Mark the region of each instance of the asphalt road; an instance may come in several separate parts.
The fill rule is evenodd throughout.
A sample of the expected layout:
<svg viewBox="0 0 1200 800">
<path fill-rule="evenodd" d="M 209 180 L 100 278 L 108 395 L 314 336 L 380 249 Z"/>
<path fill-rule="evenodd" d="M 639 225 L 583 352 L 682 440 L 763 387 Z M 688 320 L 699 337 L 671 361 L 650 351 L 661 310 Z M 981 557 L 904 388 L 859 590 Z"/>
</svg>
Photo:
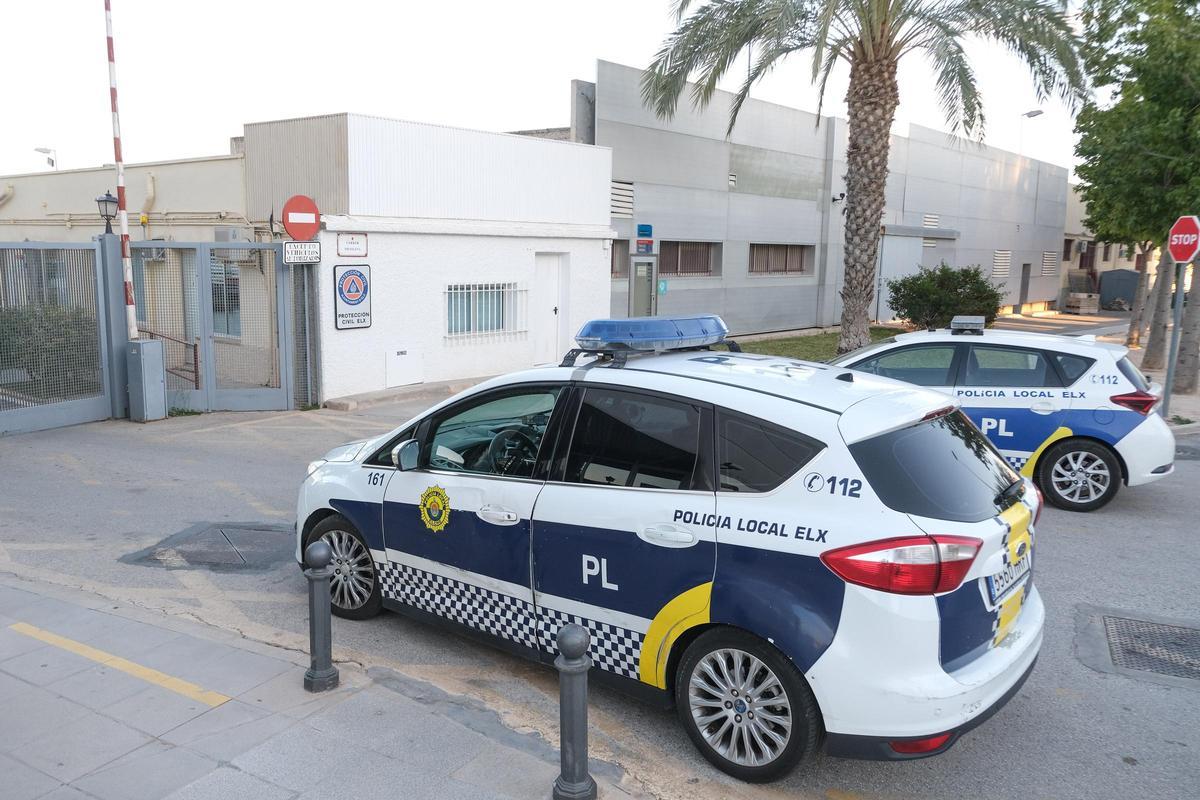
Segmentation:
<svg viewBox="0 0 1200 800">
<path fill-rule="evenodd" d="M 1031 798 L 1196 798 L 1200 792 L 1200 683 L 1173 686 L 1092 670 L 1076 657 L 1076 617 L 1082 607 L 1115 607 L 1132 616 L 1168 616 L 1200 627 L 1200 585 L 1193 566 L 1200 562 L 1200 437 L 1182 439 L 1176 474 L 1150 486 L 1122 491 L 1107 509 L 1086 516 L 1048 510 L 1039 528 L 1037 580 L 1048 610 L 1046 639 L 1037 669 L 1017 697 L 1000 713 L 941 757 L 915 762 L 879 764 L 818 757 L 778 785 L 749 787 L 729 780 L 703 762 L 671 715 L 599 688 L 592 694 L 593 756 L 622 764 L 650 793 L 669 798 L 974 798 L 1027 800 Z M 85 589 L 172 614 L 193 617 L 258 639 L 301 648 L 306 634 L 305 582 L 282 546 L 305 463 L 337 443 L 389 430 L 420 409 L 399 402 L 354 413 L 314 412 L 219 414 L 178 418 L 147 425 L 113 421 L 0 439 L 0 571 Z M 511 726 L 556 737 L 556 681 L 552 672 L 394 614 L 363 623 L 334 622 L 340 657 L 387 667 L 487 703 Z M 189 551 L 178 534 L 215 523 L 260 528 L 265 546 L 211 567 L 188 563 L 205 551 Z"/>
</svg>

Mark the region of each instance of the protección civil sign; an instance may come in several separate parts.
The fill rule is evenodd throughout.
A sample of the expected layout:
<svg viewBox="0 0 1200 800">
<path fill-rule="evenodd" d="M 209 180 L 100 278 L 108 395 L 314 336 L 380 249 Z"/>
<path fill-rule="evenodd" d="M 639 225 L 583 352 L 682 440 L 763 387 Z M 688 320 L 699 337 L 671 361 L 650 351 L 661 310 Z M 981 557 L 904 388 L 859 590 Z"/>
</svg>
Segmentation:
<svg viewBox="0 0 1200 800">
<path fill-rule="evenodd" d="M 321 247 L 319 241 L 284 241 L 283 246 L 284 264 L 304 264 L 319 263 L 321 259 Z"/>
<path fill-rule="evenodd" d="M 339 330 L 370 327 L 371 323 L 370 269 L 368 265 L 356 264 L 334 266 L 335 312 L 335 327 Z"/>
</svg>

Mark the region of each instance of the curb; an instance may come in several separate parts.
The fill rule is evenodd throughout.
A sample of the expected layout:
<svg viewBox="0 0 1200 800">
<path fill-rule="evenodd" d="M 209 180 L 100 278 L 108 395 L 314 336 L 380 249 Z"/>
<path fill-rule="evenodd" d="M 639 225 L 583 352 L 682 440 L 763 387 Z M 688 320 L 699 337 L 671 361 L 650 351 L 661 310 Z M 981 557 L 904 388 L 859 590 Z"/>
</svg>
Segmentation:
<svg viewBox="0 0 1200 800">
<path fill-rule="evenodd" d="M 431 403 L 445 399 L 494 377 L 490 375 L 479 377 L 431 383 L 425 383 L 330 399 L 323 402 L 321 407 L 331 410 L 345 412 L 360 410 L 374 406 L 404 400 L 427 400 Z"/>
<path fill-rule="evenodd" d="M 1169 428 L 1173 434 L 1177 436 L 1194 434 L 1195 433 L 1200 433 L 1200 422 L 1194 422 L 1182 425 L 1177 425 L 1169 424 Z"/>
</svg>

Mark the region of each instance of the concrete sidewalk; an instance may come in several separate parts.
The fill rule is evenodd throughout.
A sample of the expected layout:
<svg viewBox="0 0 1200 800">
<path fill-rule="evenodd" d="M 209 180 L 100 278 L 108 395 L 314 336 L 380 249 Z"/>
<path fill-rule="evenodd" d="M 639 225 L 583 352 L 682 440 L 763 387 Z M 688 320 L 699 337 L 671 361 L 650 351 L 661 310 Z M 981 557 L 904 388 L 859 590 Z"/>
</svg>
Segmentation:
<svg viewBox="0 0 1200 800">
<path fill-rule="evenodd" d="M 0 575 L 0 795 L 6 800 L 93 798 L 100 800 L 211 800 L 313 798 L 547 798 L 557 771 L 557 750 L 541 738 L 507 729 L 490 709 L 385 669 L 363 670 L 352 664 L 341 664 L 342 687 L 316 696 L 301 689 L 307 655 L 250 641 L 220 629 L 163 616 L 79 592 Z M 602 798 L 632 797 L 618 786 L 623 774 L 614 765 L 592 764 Z"/>
</svg>

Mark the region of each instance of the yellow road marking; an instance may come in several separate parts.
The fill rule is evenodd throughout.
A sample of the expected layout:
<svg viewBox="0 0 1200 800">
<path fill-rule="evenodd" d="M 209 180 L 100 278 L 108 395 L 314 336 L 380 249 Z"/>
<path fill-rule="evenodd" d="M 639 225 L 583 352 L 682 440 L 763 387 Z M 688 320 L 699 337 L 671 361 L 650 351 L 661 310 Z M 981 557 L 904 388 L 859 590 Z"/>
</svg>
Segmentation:
<svg viewBox="0 0 1200 800">
<path fill-rule="evenodd" d="M 208 690 L 189 682 L 76 641 L 19 621 L 9 626 L 14 631 L 91 660 L 212 707 L 217 707 L 229 701 L 230 697 Z"/>
</svg>

